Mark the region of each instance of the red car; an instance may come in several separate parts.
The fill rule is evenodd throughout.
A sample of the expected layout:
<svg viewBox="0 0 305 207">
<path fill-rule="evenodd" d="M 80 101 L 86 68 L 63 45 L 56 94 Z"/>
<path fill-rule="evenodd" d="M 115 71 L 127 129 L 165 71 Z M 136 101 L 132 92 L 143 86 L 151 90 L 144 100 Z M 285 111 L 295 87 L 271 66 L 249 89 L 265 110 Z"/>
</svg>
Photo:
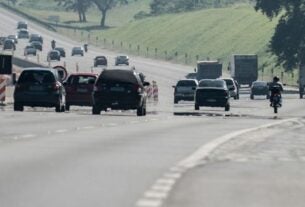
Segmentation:
<svg viewBox="0 0 305 207">
<path fill-rule="evenodd" d="M 94 84 L 97 78 L 97 74 L 87 73 L 72 73 L 74 74 L 70 74 L 67 80 L 64 84 L 66 92 L 66 110 L 70 110 L 70 106 L 72 105 L 81 106 L 92 106 L 92 95 Z"/>
</svg>

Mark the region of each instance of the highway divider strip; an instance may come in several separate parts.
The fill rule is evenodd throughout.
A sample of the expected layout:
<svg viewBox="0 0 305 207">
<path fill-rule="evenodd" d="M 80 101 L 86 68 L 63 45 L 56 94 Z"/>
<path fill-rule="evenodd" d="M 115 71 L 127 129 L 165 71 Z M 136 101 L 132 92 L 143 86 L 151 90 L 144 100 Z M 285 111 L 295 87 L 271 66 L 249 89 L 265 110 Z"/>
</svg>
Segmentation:
<svg viewBox="0 0 305 207">
<path fill-rule="evenodd" d="M 220 137 L 204 145 L 197 150 L 192 154 L 179 162 L 174 166 L 159 179 L 157 180 L 149 190 L 145 192 L 142 198 L 137 201 L 136 207 L 162 207 L 165 201 L 168 197 L 170 193 L 174 186 L 181 177 L 189 170 L 203 163 L 214 150 L 220 146 L 242 135 L 260 130 L 269 128 L 277 126 L 285 123 L 294 122 L 299 124 L 297 117 L 292 119 L 287 119 L 264 125 L 257 127 L 245 129 L 233 132 L 226 135 Z"/>
</svg>

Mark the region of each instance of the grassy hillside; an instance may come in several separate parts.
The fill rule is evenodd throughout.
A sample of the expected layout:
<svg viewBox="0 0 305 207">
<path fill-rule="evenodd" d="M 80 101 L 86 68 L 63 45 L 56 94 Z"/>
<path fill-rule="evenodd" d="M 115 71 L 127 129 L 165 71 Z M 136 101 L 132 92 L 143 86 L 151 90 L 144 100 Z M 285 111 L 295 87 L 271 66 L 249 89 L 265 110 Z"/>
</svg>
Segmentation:
<svg viewBox="0 0 305 207">
<path fill-rule="evenodd" d="M 90 38 L 91 44 L 96 44 L 102 47 L 128 53 L 137 54 L 153 58 L 166 59 L 172 61 L 195 66 L 197 59 L 218 59 L 224 63 L 224 68 L 226 68 L 231 54 L 237 53 L 242 54 L 258 54 L 259 58 L 260 78 L 269 79 L 273 76 L 271 68 L 274 68 L 274 75 L 281 76 L 282 68 L 275 68 L 275 62 L 275 58 L 266 52 L 268 43 L 273 33 L 277 20 L 271 21 L 260 13 L 254 11 L 253 7 L 244 5 L 236 6 L 228 8 L 210 9 L 185 13 L 164 15 L 137 20 L 133 19 L 134 14 L 140 11 L 148 11 L 148 4 L 151 0 L 141 0 L 133 3 L 127 6 L 123 6 L 113 9 L 109 14 L 107 23 L 112 29 L 91 31 Z M 47 19 L 47 15 L 60 15 L 63 22 L 64 21 L 76 20 L 76 15 L 71 12 L 60 11 L 50 12 L 33 8 L 23 7 L 32 14 Z M 60 32 L 76 39 L 80 39 L 84 42 L 88 41 L 88 32 L 59 29 Z M 89 24 L 94 25 L 98 24 L 100 17 L 99 13 L 94 9 L 88 14 Z M 289 83 L 295 83 L 297 75 L 285 74 L 284 82 Z M 38 0 L 41 4 L 46 0 Z M 50 8 L 54 5 L 50 4 Z M 136 50 L 139 46 L 140 50 Z"/>
<path fill-rule="evenodd" d="M 29 14 L 33 15 L 42 19 L 48 21 L 48 17 L 51 15 L 56 15 L 60 17 L 60 23 L 71 22 L 73 23 L 68 25 L 85 26 L 99 25 L 100 21 L 101 13 L 94 6 L 87 12 L 87 16 L 88 22 L 86 23 L 81 23 L 75 22 L 79 19 L 77 13 L 70 11 L 65 11 L 65 9 L 57 5 L 56 1 L 50 0 L 18 0 L 17 8 Z M 113 27 L 121 26 L 128 23 L 133 20 L 134 15 L 140 11 L 149 12 L 149 4 L 150 0 L 142 0 L 140 1 L 133 1 L 127 5 L 118 6 L 113 9 L 109 11 L 106 23 L 110 26 Z"/>
</svg>

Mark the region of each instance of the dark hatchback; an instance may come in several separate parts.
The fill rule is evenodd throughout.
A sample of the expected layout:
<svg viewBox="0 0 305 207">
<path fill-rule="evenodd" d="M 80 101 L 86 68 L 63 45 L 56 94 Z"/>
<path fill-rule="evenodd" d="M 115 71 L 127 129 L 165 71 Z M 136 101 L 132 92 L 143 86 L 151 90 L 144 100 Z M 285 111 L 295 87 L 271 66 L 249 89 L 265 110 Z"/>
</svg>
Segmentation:
<svg viewBox="0 0 305 207">
<path fill-rule="evenodd" d="M 254 96 L 260 95 L 261 96 L 266 96 L 266 99 L 269 99 L 270 97 L 269 86 L 267 82 L 265 81 L 254 81 L 251 86 L 251 88 L 250 99 L 254 99 Z"/>
<path fill-rule="evenodd" d="M 47 61 L 49 62 L 53 60 L 55 60 L 60 61 L 61 58 L 60 53 L 60 52 L 56 50 L 52 50 L 48 52 Z"/>
<path fill-rule="evenodd" d="M 104 56 L 96 56 L 94 59 L 94 67 L 103 66 L 107 66 L 108 62 L 106 57 Z"/>
<path fill-rule="evenodd" d="M 66 53 L 64 48 L 60 47 L 55 47 L 57 48 L 53 49 L 59 51 L 61 57 L 66 57 Z"/>
<path fill-rule="evenodd" d="M 145 91 L 144 87 L 150 84 L 146 82 L 143 83 L 140 77 L 139 73 L 133 70 L 115 69 L 110 70 L 103 70 L 99 76 L 95 84 L 93 94 L 93 101 L 92 114 L 100 114 L 101 110 L 107 111 L 108 107 L 115 110 L 137 110 L 137 115 L 142 116 L 146 115 L 146 105 L 147 95 Z"/>
<path fill-rule="evenodd" d="M 200 81 L 195 93 L 195 110 L 199 110 L 200 106 L 219 107 L 224 107 L 226 112 L 230 110 L 230 105 L 229 101 L 230 97 L 229 91 L 224 80 L 218 79 L 204 79 Z"/>
<path fill-rule="evenodd" d="M 37 49 L 37 50 L 42 51 L 43 47 L 41 42 L 37 41 L 33 41 L 29 44 L 32 46 Z"/>
<path fill-rule="evenodd" d="M 176 85 L 177 86 L 173 86 L 175 90 L 174 93 L 174 102 L 176 105 L 179 101 L 183 100 L 190 101 L 194 101 L 194 96 L 196 88 L 198 85 L 198 81 L 195 79 L 188 79 L 184 80 L 179 80 Z"/>
<path fill-rule="evenodd" d="M 55 107 L 55 112 L 61 112 L 65 111 L 65 90 L 59 78 L 57 70 L 53 69 L 45 68 L 28 68 L 23 70 L 16 84 L 14 94 L 14 111 L 23 111 L 24 106 L 37 107 Z"/>
<path fill-rule="evenodd" d="M 92 94 L 94 85 L 97 78 L 97 74 L 87 73 L 72 73 L 74 74 L 70 74 L 67 80 L 64 84 L 66 92 L 66 110 L 70 110 L 70 106 L 72 105 L 81 106 L 92 106 Z"/>
<path fill-rule="evenodd" d="M 42 45 L 43 43 L 43 37 L 41 35 L 37 34 L 31 34 L 29 38 L 29 42 L 37 41 L 41 43 Z"/>
<path fill-rule="evenodd" d="M 16 46 L 13 40 L 11 39 L 6 39 L 3 44 L 3 50 L 16 50 Z"/>
</svg>

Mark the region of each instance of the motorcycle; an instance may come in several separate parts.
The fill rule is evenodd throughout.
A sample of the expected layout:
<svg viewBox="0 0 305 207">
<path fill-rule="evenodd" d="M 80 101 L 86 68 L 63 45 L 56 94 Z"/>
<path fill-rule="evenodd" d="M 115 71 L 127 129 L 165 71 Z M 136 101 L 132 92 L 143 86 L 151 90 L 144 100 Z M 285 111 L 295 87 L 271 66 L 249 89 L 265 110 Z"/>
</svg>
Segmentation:
<svg viewBox="0 0 305 207">
<path fill-rule="evenodd" d="M 274 108 L 274 113 L 278 113 L 278 108 L 281 107 L 281 95 L 279 93 L 275 93 L 272 98 L 271 106 Z"/>
</svg>

